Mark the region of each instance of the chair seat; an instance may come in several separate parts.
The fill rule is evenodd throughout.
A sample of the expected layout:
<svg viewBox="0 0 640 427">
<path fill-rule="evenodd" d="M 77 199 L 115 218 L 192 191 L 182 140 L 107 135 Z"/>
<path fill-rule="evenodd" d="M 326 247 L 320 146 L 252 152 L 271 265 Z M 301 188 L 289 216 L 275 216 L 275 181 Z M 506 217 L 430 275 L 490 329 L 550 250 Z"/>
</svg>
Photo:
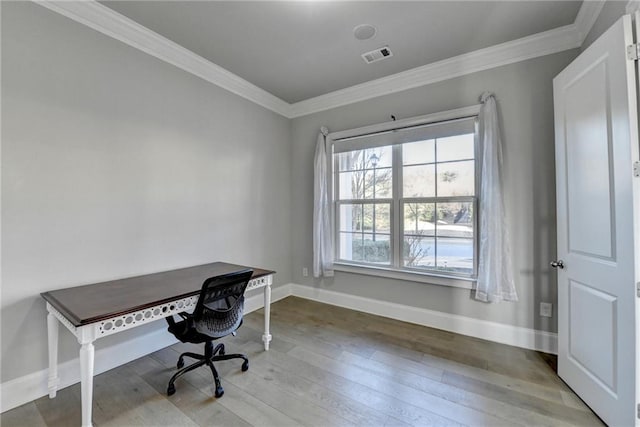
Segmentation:
<svg viewBox="0 0 640 427">
<path fill-rule="evenodd" d="M 231 331 L 222 333 L 218 336 L 211 334 L 206 335 L 199 332 L 195 328 L 191 328 L 187 325 L 188 320 L 183 320 L 169 325 L 168 330 L 171 333 L 182 342 L 187 343 L 193 343 L 195 344 L 202 343 L 225 337 L 237 329 L 242 323 L 242 319 L 240 319 L 239 324 Z"/>
<path fill-rule="evenodd" d="M 187 343 L 192 343 L 196 344 L 211 341 L 213 338 L 210 336 L 199 333 L 195 328 L 188 328 L 187 320 L 183 320 L 173 324 L 169 326 L 168 331 L 174 335 L 178 339 L 182 342 Z"/>
</svg>

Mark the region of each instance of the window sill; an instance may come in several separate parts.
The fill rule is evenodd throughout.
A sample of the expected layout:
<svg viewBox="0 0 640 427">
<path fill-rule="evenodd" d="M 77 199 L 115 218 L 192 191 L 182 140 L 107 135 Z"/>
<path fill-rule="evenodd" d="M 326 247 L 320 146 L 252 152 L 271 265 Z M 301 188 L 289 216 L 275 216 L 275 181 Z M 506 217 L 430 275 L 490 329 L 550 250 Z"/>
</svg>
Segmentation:
<svg viewBox="0 0 640 427">
<path fill-rule="evenodd" d="M 336 271 L 382 277 L 399 280 L 403 280 L 423 283 L 435 285 L 447 286 L 465 289 L 474 289 L 476 280 L 472 278 L 443 276 L 431 273 L 426 273 L 410 271 L 402 271 L 389 268 L 357 265 L 340 262 L 334 262 L 334 270 Z"/>
</svg>

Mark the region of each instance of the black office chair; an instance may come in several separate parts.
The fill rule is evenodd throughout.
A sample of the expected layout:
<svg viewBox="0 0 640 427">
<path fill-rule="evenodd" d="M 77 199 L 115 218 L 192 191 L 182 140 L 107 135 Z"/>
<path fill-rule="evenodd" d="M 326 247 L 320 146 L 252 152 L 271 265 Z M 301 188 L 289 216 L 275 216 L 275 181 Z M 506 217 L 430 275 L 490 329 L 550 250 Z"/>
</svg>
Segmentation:
<svg viewBox="0 0 640 427">
<path fill-rule="evenodd" d="M 210 367 L 215 381 L 215 397 L 220 398 L 224 393 L 217 370 L 212 362 L 238 358 L 243 359 L 242 371 L 248 370 L 249 362 L 246 356 L 242 354 L 225 354 L 224 344 L 218 344 L 214 350 L 213 341 L 235 333 L 242 323 L 244 303 L 244 291 L 254 271 L 250 269 L 209 278 L 203 283 L 200 295 L 193 314 L 183 312 L 178 314 L 184 319 L 176 323 L 172 316 L 166 318 L 169 325 L 168 330 L 182 342 L 195 343 L 205 343 L 205 355 L 186 352 L 180 355 L 177 364 L 178 372 L 173 375 L 168 384 L 167 392 L 169 396 L 175 393 L 175 380 L 184 374 L 205 364 Z M 190 366 L 184 367 L 184 356 L 199 360 Z"/>
</svg>

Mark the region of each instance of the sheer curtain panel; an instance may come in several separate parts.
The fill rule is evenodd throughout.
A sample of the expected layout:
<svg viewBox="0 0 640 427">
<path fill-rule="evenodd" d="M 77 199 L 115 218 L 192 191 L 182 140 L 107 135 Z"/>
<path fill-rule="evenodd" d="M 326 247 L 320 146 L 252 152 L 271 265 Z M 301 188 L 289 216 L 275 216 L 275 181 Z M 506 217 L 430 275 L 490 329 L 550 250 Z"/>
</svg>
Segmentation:
<svg viewBox="0 0 640 427">
<path fill-rule="evenodd" d="M 328 153 L 327 155 L 328 143 L 327 139 L 328 131 L 327 127 L 322 127 L 318 136 L 314 160 L 314 204 L 313 227 L 313 275 L 317 278 L 322 276 L 327 277 L 333 276 L 333 244 L 330 217 L 331 202 L 329 198 Z"/>
<path fill-rule="evenodd" d="M 503 185 L 501 173 L 502 161 L 502 150 L 498 117 L 495 98 L 493 94 L 486 92 L 481 95 L 482 106 L 480 113 L 480 151 L 481 185 L 479 199 L 480 208 L 479 213 L 480 224 L 479 231 L 479 258 L 477 284 L 475 298 L 484 302 L 517 301 L 518 299 L 513 278 L 509 235 L 503 195 Z"/>
</svg>

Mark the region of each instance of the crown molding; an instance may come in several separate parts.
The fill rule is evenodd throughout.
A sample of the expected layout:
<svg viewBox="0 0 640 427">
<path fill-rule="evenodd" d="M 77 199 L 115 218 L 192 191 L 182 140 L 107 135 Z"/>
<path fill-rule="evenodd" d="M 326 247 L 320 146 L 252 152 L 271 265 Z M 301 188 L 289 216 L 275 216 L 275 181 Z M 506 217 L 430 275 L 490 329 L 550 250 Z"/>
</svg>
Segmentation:
<svg viewBox="0 0 640 427">
<path fill-rule="evenodd" d="M 639 10 L 640 10 L 640 0 L 629 0 L 626 6 L 625 11 L 627 14 L 632 14 Z"/>
<path fill-rule="evenodd" d="M 35 0 L 37 4 L 51 10 L 164 61 L 257 104 L 289 118 L 290 104 L 219 66 L 190 51 L 185 48 L 105 6 L 93 0 L 77 1 L 63 1 Z"/>
<path fill-rule="evenodd" d="M 595 23 L 605 3 L 605 0 L 584 0 L 581 6 L 574 22 L 580 39 L 580 43 L 581 45 Z"/>
<path fill-rule="evenodd" d="M 573 24 L 512 41 L 467 53 L 389 76 L 381 78 L 299 102 L 291 105 L 291 117 L 297 117 L 405 90 L 517 62 L 566 50 L 580 47 L 581 41 L 578 36 L 577 27 Z"/>
<path fill-rule="evenodd" d="M 219 66 L 194 53 L 94 0 L 72 1 L 32 0 L 38 4 L 164 61 L 287 118 L 294 118 L 425 85 L 517 62 L 580 47 L 584 39 L 592 27 L 604 4 L 604 0 L 584 0 L 573 24 L 464 54 L 309 99 L 290 104 Z"/>
</svg>

